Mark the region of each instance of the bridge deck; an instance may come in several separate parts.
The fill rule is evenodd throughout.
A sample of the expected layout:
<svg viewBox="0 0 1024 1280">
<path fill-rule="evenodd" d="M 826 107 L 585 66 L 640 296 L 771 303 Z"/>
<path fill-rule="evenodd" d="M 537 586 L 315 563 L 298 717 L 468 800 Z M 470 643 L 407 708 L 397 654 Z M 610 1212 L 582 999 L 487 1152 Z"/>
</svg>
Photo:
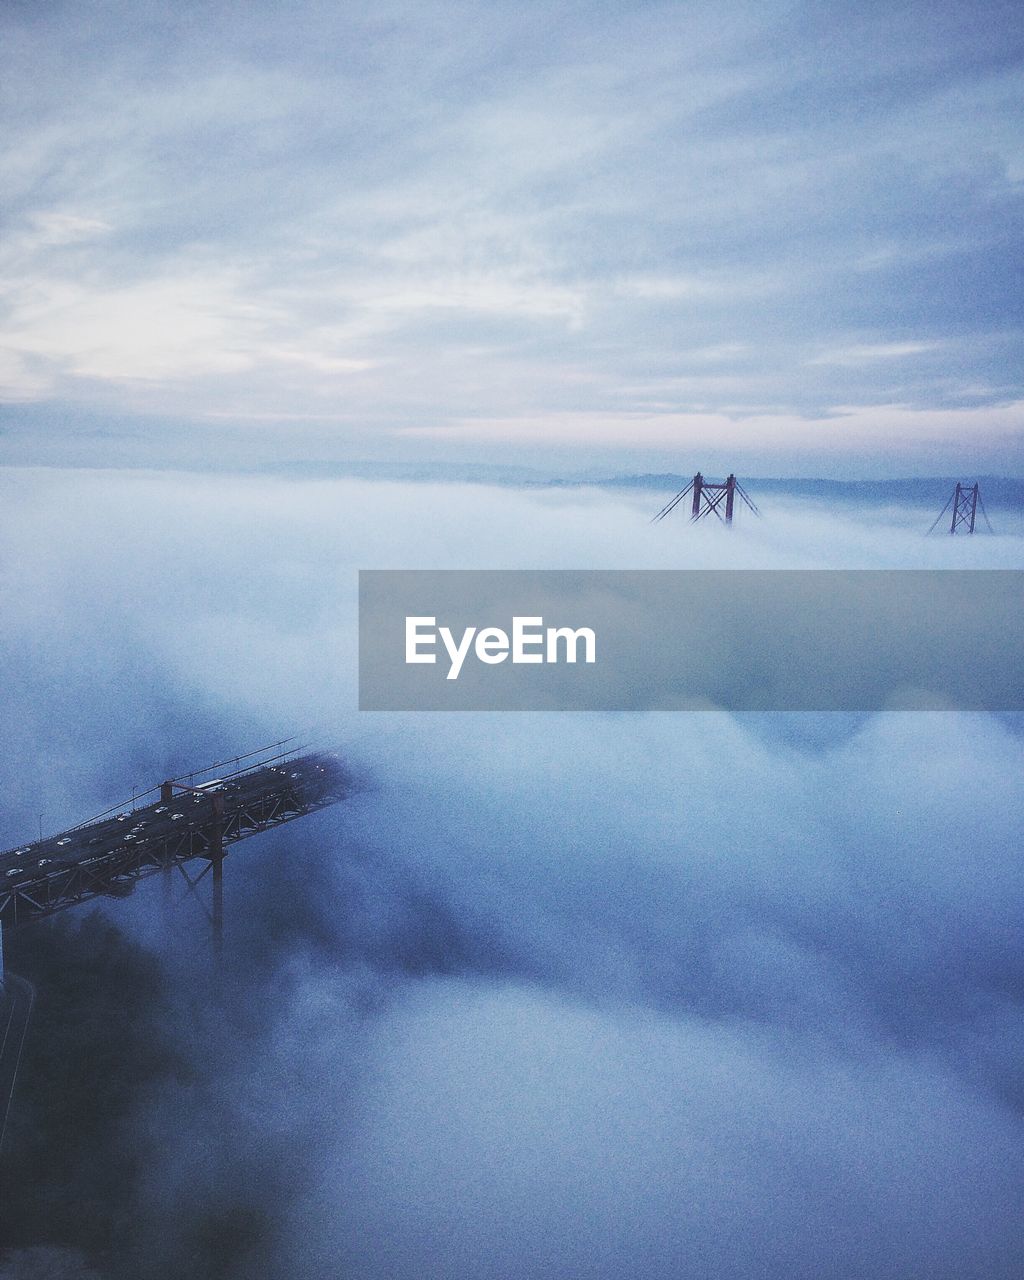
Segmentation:
<svg viewBox="0 0 1024 1280">
<path fill-rule="evenodd" d="M 0 854 L 0 924 L 14 926 L 102 895 L 123 896 L 131 892 L 139 878 L 195 858 L 216 857 L 221 847 L 341 801 L 350 789 L 347 776 L 335 755 L 313 753 L 275 764 L 259 766 L 197 791 L 179 791 L 171 800 L 152 803 Z M 214 796 L 223 797 L 223 815 L 216 814 Z"/>
</svg>

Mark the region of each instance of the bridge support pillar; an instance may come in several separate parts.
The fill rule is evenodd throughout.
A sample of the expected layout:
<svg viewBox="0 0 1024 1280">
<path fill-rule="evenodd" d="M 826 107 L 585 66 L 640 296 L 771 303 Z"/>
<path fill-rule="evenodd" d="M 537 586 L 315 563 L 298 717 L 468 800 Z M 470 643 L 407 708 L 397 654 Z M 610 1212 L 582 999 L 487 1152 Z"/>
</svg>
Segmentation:
<svg viewBox="0 0 1024 1280">
<path fill-rule="evenodd" d="M 174 868 L 173 863 L 167 862 L 159 874 L 161 883 L 162 924 L 165 937 L 170 939 L 173 929 L 173 876 Z"/>
<path fill-rule="evenodd" d="M 223 835 L 224 794 L 215 792 L 212 797 L 213 807 L 213 822 L 211 836 L 210 854 L 212 878 L 212 939 L 214 959 L 219 965 L 223 956 Z"/>
<path fill-rule="evenodd" d="M 223 957 L 223 858 L 218 858 L 212 865 L 212 937 L 214 960 L 219 964 Z"/>
</svg>

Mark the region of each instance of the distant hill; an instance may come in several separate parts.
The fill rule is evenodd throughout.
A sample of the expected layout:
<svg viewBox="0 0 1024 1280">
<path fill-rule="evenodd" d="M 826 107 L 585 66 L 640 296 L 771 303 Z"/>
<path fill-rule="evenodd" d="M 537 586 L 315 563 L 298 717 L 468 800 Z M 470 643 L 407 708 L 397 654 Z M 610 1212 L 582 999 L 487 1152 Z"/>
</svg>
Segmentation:
<svg viewBox="0 0 1024 1280">
<path fill-rule="evenodd" d="M 923 478 L 859 481 L 844 481 L 804 478 L 749 479 L 739 476 L 740 480 L 755 502 L 759 494 L 775 494 L 815 499 L 831 502 L 841 501 L 887 505 L 895 502 L 939 509 L 952 493 L 958 478 L 963 482 L 978 481 L 985 508 L 1024 510 L 1024 480 L 986 476 Z M 692 477 L 666 473 L 610 477 L 606 479 L 588 481 L 570 480 L 549 482 L 556 486 L 577 487 L 583 484 L 604 488 L 625 488 L 677 492 L 687 485 Z"/>
<path fill-rule="evenodd" d="M 591 474 L 552 478 L 537 469 L 494 464 L 410 463 L 390 463 L 367 461 L 288 460 L 257 469 L 304 478 L 357 478 L 406 483 L 470 483 L 522 488 L 572 488 L 635 489 L 665 493 L 678 492 L 690 482 L 692 475 L 651 473 L 603 476 Z M 971 483 L 978 479 L 986 509 L 1000 508 L 1024 512 L 1024 479 L 989 476 L 971 476 L 849 481 L 809 478 L 752 478 L 739 474 L 740 481 L 756 503 L 759 495 L 778 495 L 823 501 L 883 505 L 896 503 L 931 508 L 938 512 L 952 493 L 957 480 Z M 721 481 L 725 476 L 708 474 L 708 479 Z"/>
</svg>

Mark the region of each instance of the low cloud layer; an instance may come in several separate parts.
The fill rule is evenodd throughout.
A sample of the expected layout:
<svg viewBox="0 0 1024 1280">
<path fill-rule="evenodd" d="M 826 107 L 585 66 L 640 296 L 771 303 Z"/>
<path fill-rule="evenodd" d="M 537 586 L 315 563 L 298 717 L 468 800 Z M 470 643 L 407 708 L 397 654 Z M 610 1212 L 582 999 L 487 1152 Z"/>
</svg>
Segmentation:
<svg viewBox="0 0 1024 1280">
<path fill-rule="evenodd" d="M 733 530 L 647 523 L 649 498 L 600 494 L 130 473 L 3 472 L 5 714 L 13 743 L 3 768 L 5 846 L 32 832 L 40 806 L 57 826 L 176 770 L 319 719 L 366 781 L 350 803 L 237 847 L 227 862 L 229 964 L 217 1005 L 206 955 L 205 920 L 181 902 L 168 934 L 155 884 L 104 910 L 158 960 L 166 984 L 158 1028 L 187 1064 L 124 1090 L 123 1139 L 145 1153 L 113 1257 L 94 1264 L 116 1276 L 374 1277 L 743 1276 L 1013 1277 L 1020 1256 L 1022 968 L 1020 848 L 1024 751 L 1016 726 L 984 716 L 926 713 L 869 717 L 730 717 L 723 714 L 362 716 L 354 711 L 354 572 L 361 567 L 1021 567 L 1019 537 L 925 540 L 917 529 L 791 503 Z M 67 1237 L 35 1244 L 85 1247 Z"/>
</svg>

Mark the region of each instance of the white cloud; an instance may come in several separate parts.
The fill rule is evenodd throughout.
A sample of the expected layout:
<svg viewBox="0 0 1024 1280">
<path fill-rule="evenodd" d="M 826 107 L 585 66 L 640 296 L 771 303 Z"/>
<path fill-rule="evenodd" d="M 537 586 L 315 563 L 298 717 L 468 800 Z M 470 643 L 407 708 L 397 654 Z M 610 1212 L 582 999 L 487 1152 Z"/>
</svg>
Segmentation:
<svg viewBox="0 0 1024 1280">
<path fill-rule="evenodd" d="M 1020 823 L 1024 760 L 1021 737 L 989 717 L 925 714 L 791 723 L 713 715 L 372 716 L 355 711 L 356 570 L 361 567 L 1020 567 L 1021 538 L 929 539 L 874 512 L 776 505 L 769 519 L 733 528 L 651 525 L 648 494 L 282 479 L 268 475 L 0 469 L 5 726 L 19 750 L 0 761 L 10 844 L 38 821 L 62 826 L 176 770 L 318 721 L 373 784 L 342 807 L 239 847 L 227 868 L 228 950 L 241 991 L 202 1016 L 192 966 L 205 921 L 158 942 L 149 887 L 108 907 L 178 974 L 181 1062 L 157 1090 L 123 1082 L 142 1185 L 117 1183 L 156 1275 L 190 1273 L 194 1214 L 225 1203 L 270 1225 L 259 1264 L 269 1277 L 317 1277 L 347 1269 L 396 1279 L 576 1275 L 744 1279 L 752 1274 L 903 1278 L 923 1263 L 932 1277 L 1014 1277 L 1022 1164 L 1019 1058 Z"/>
<path fill-rule="evenodd" d="M 501 16 L 470 2 L 449 13 L 398 4 L 373 20 L 313 6 L 294 24 L 261 4 L 231 25 L 216 5 L 197 22 L 154 23 L 152 49 L 119 12 L 24 24 L 12 13 L 8 68 L 19 112 L 0 160 L 16 214 L 5 240 L 2 337 L 13 353 L 4 376 L 11 397 L 197 420 L 224 413 L 319 417 L 328 401 L 342 398 L 354 418 L 423 427 L 481 420 L 466 438 L 499 442 L 502 411 L 513 426 L 504 443 L 550 438 L 528 423 L 559 418 L 571 400 L 607 437 L 618 414 L 625 449 L 639 438 L 622 401 L 719 420 L 741 412 L 749 429 L 820 416 L 837 404 L 901 403 L 923 409 L 1020 399 L 1017 331 L 1006 286 L 1017 195 L 1000 157 L 1011 152 L 1006 91 L 996 92 L 985 61 L 998 34 L 923 23 L 916 14 L 867 18 L 842 33 L 843 64 L 823 62 L 816 23 L 798 29 L 781 10 L 730 6 L 713 20 L 672 7 L 638 14 L 591 5 L 558 16 L 535 6 Z M 955 145 L 950 145 L 950 89 L 936 69 L 958 70 Z M 714 365 L 714 376 L 692 381 L 694 363 Z"/>
<path fill-rule="evenodd" d="M 853 366 L 876 361 L 898 360 L 941 350 L 945 344 L 937 342 L 923 341 L 905 341 L 901 342 L 854 344 L 824 351 L 807 362 L 811 365 L 826 365 Z"/>
</svg>

